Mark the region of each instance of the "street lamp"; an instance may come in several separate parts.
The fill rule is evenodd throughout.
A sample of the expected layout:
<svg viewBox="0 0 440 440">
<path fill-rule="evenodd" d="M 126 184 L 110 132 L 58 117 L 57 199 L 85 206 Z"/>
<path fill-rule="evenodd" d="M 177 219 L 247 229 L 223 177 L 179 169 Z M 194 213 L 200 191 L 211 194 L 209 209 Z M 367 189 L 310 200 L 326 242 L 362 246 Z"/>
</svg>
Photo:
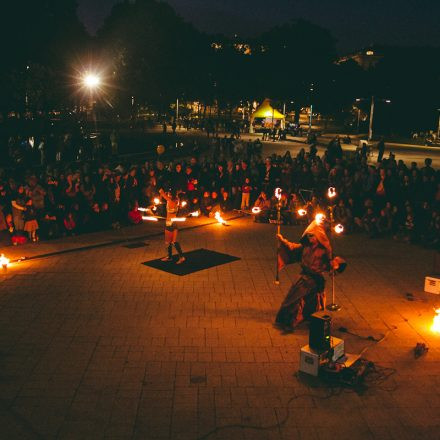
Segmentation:
<svg viewBox="0 0 440 440">
<path fill-rule="evenodd" d="M 83 87 L 88 91 L 89 97 L 89 103 L 91 118 L 93 119 L 95 132 L 97 131 L 97 124 L 96 115 L 94 111 L 94 105 L 93 96 L 95 92 L 99 89 L 102 83 L 101 77 L 97 73 L 89 72 L 85 72 L 82 78 L 82 83 Z"/>
<path fill-rule="evenodd" d="M 310 103 L 310 108 L 309 125 L 309 132 L 310 134 L 312 130 L 312 126 L 313 110 L 313 105 L 314 104 Z M 310 98 L 312 98 L 312 94 L 314 90 L 314 85 L 312 82 L 309 91 L 310 89 Z"/>
<path fill-rule="evenodd" d="M 92 92 L 93 91 L 101 85 L 101 80 L 100 76 L 94 73 L 90 73 L 88 72 L 84 75 L 83 80 L 83 82 L 84 86 Z"/>
<path fill-rule="evenodd" d="M 437 135 L 437 143 L 440 139 L 440 108 L 436 110 L 439 112 L 438 122 Z"/>
</svg>

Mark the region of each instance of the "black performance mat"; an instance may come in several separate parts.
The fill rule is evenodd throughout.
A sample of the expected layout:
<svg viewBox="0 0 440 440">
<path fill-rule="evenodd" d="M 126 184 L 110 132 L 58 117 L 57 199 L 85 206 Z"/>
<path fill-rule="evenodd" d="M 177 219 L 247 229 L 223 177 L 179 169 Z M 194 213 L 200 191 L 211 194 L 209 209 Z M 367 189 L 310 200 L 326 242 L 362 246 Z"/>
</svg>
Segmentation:
<svg viewBox="0 0 440 440">
<path fill-rule="evenodd" d="M 174 254 L 172 262 L 164 262 L 159 259 L 152 260 L 141 263 L 144 265 L 170 273 L 181 276 L 213 267 L 239 260 L 241 259 L 234 256 L 213 251 L 202 248 L 184 253 L 186 261 L 179 265 L 175 263 L 178 257 Z"/>
<path fill-rule="evenodd" d="M 148 243 L 140 242 L 135 242 L 123 246 L 124 248 L 133 249 L 137 248 L 144 247 L 148 246 Z"/>
</svg>

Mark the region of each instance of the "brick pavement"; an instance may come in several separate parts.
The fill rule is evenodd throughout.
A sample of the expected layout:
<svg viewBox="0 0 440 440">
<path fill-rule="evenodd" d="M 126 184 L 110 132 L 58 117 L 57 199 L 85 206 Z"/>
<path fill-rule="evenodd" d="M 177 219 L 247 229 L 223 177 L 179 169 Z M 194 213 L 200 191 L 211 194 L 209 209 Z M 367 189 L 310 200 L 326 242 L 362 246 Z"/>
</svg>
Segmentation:
<svg viewBox="0 0 440 440">
<path fill-rule="evenodd" d="M 364 356 L 382 366 L 397 369 L 392 377 L 360 394 L 347 391 L 323 399 L 330 392 L 298 377 L 299 348 L 307 342 L 307 327 L 302 327 L 293 334 L 284 336 L 271 327 L 274 315 L 298 268 L 292 265 L 281 274 L 281 286 L 274 285 L 274 226 L 252 223 L 250 217 L 232 221 L 229 226 L 213 225 L 181 232 L 184 251 L 202 247 L 239 256 L 241 260 L 183 277 L 175 276 L 141 265 L 144 261 L 164 255 L 161 237 L 150 237 L 148 247 L 129 249 L 117 245 L 18 263 L 0 275 L 0 408 L 1 438 L 12 439 L 268 439 L 438 439 L 440 426 L 440 337 L 429 332 L 434 306 L 440 304 L 440 298 L 423 292 L 423 281 L 432 264 L 432 252 L 420 248 L 387 240 L 370 240 L 362 235 L 339 238 L 335 248 L 350 262 L 347 271 L 336 280 L 338 302 L 344 307 L 334 315 L 334 329 L 343 326 L 356 333 L 377 338 L 387 332 L 387 338 L 378 344 L 343 333 L 347 351 L 357 353 L 369 346 Z M 427 354 L 415 361 L 411 350 L 417 342 L 425 342 L 430 348 Z M 233 427 L 211 431 L 226 425 L 274 426 L 267 430 Z M 82 239 L 88 242 L 114 239 L 106 233 Z M 10 251 L 34 254 L 43 249 L 40 245 Z M 283 232 L 292 239 L 299 236 L 300 228 L 286 227 Z M 54 251 L 73 245 L 68 241 L 49 244 Z M 415 301 L 407 301 L 406 292 L 414 294 Z"/>
</svg>

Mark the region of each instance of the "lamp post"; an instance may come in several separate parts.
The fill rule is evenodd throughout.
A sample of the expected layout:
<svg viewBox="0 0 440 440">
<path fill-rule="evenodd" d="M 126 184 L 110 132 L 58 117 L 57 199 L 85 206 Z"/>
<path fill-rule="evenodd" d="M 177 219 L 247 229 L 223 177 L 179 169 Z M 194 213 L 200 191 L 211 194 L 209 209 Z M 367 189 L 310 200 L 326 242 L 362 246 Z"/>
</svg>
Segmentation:
<svg viewBox="0 0 440 440">
<path fill-rule="evenodd" d="M 440 108 L 436 110 L 439 112 L 438 122 L 437 133 L 437 143 L 440 139 Z"/>
<path fill-rule="evenodd" d="M 359 135 L 360 127 L 360 109 L 358 106 L 357 111 L 357 132 Z"/>
<path fill-rule="evenodd" d="M 101 78 L 98 74 L 90 72 L 86 72 L 83 77 L 82 84 L 83 82 L 83 87 L 87 90 L 89 98 L 89 102 L 90 110 L 94 124 L 95 131 L 97 131 L 97 124 L 96 115 L 94 109 L 94 95 L 101 85 Z M 134 97 L 133 102 L 134 104 Z"/>
<path fill-rule="evenodd" d="M 374 95 L 371 96 L 370 113 L 369 124 L 368 139 L 369 143 L 372 139 L 373 135 L 373 125 L 374 107 Z"/>
<path fill-rule="evenodd" d="M 176 102 L 176 111 L 175 120 L 176 118 L 175 122 L 177 126 L 178 123 L 179 115 L 179 100 L 177 97 Z"/>
<path fill-rule="evenodd" d="M 311 133 L 312 129 L 313 108 L 313 105 L 314 104 L 310 103 L 310 108 L 309 123 L 309 133 Z M 310 102 L 312 101 L 312 94 L 314 90 L 314 83 L 311 83 L 310 88 Z"/>
</svg>

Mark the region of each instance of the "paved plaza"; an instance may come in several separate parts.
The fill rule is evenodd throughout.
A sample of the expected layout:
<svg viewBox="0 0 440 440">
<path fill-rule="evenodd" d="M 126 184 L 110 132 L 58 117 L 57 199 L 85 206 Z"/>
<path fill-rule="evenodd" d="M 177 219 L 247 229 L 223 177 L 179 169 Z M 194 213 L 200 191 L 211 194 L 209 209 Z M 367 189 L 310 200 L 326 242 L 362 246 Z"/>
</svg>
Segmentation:
<svg viewBox="0 0 440 440">
<path fill-rule="evenodd" d="M 307 324 L 285 336 L 271 326 L 276 312 L 299 268 L 291 265 L 281 273 L 281 285 L 275 285 L 275 225 L 253 223 L 250 216 L 231 220 L 228 227 L 200 219 L 190 219 L 184 227 L 199 226 L 180 232 L 183 251 L 204 248 L 240 257 L 238 261 L 179 277 L 140 264 L 165 255 L 160 225 L 152 224 L 4 250 L 10 258 L 55 253 L 46 257 L 20 261 L 0 274 L 0 430 L 2 439 L 206 439 L 210 440 L 375 439 L 440 439 L 440 336 L 430 332 L 435 306 L 440 307 L 440 297 L 423 292 L 424 277 L 432 271 L 433 251 L 390 240 L 370 239 L 360 234 L 339 237 L 334 248 L 349 261 L 347 271 L 336 279 L 337 300 L 343 309 L 333 314 L 334 335 L 345 339 L 346 351 L 360 354 L 380 367 L 382 374 L 361 390 L 326 386 L 298 375 L 300 347 L 308 342 Z M 303 232 L 301 227 L 283 227 L 282 233 L 293 241 Z M 413 349 L 418 341 L 427 344 L 429 351 L 416 360 Z M 123 240 L 148 244 L 134 248 L 124 247 Z M 354 334 L 339 333 L 341 325 Z M 88 246 L 84 249 L 63 253 L 58 252 Z"/>
</svg>

